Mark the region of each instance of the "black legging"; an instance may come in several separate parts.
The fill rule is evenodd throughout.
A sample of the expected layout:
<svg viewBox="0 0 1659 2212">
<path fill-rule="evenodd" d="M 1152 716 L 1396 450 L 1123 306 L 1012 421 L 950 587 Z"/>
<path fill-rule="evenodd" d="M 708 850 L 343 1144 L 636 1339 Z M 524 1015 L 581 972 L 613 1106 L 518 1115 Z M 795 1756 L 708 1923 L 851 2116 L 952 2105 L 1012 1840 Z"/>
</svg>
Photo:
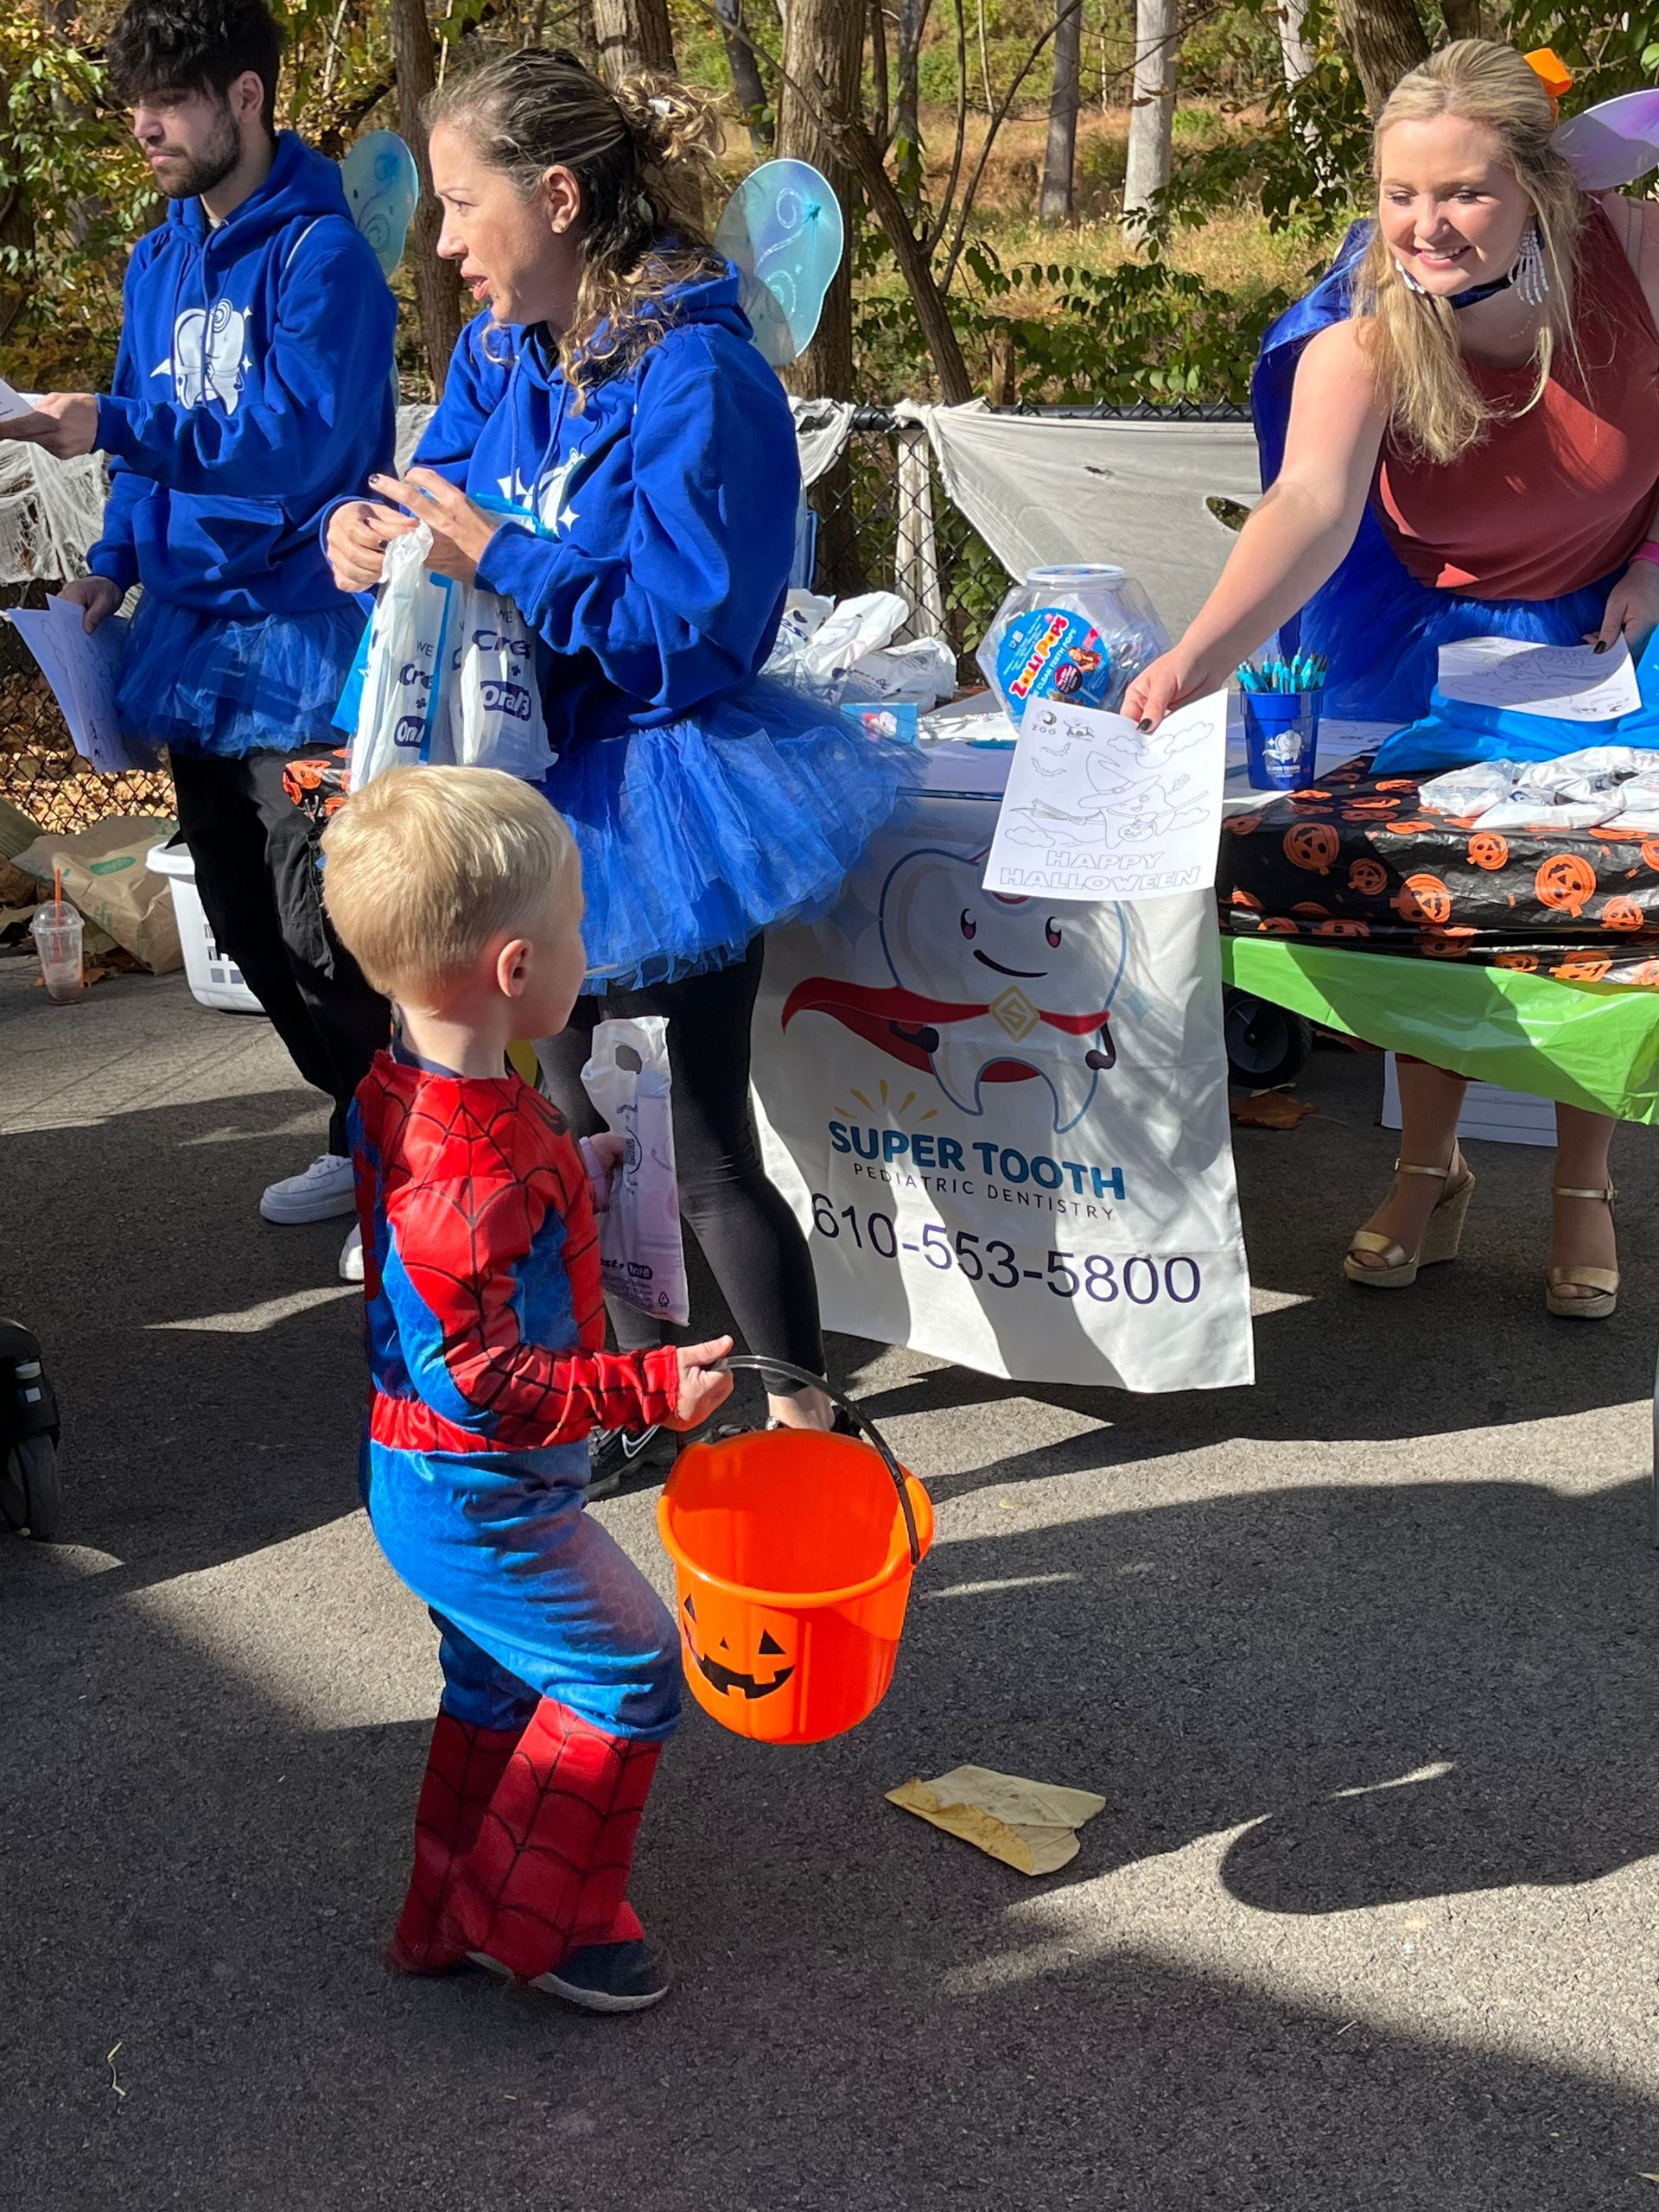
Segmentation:
<svg viewBox="0 0 1659 2212">
<path fill-rule="evenodd" d="M 537 1045 L 546 1090 L 580 1135 L 604 1127 L 580 1082 L 595 1023 L 607 1018 L 666 1017 L 677 1166 L 682 1215 L 696 1236 L 747 1347 L 823 1374 L 823 1355 L 817 1292 L 806 1240 L 788 1204 L 764 1173 L 749 1099 L 750 1032 L 764 952 L 758 938 L 740 964 L 644 990 L 580 998 L 563 1033 Z M 610 1309 L 618 1341 L 626 1350 L 645 1348 L 661 1341 L 660 1325 L 636 1308 L 615 1305 Z M 793 1395 L 793 1385 L 767 1378 L 773 1395 Z"/>
</svg>

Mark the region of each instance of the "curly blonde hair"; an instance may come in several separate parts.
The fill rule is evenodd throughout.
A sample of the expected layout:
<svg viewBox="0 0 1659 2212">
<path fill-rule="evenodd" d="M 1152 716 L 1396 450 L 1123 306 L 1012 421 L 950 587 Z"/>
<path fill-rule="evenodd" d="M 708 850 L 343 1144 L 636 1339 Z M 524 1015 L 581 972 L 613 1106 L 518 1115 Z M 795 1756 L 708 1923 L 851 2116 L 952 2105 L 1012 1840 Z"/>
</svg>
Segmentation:
<svg viewBox="0 0 1659 2212">
<path fill-rule="evenodd" d="M 525 200 L 533 203 L 550 168 L 568 168 L 580 185 L 582 272 L 575 317 L 558 340 L 558 362 L 580 401 L 587 389 L 631 367 L 662 335 L 671 319 L 662 296 L 671 286 L 716 275 L 723 267 L 703 230 L 703 204 L 715 181 L 721 137 L 717 98 L 658 72 L 634 71 L 612 89 L 567 51 L 526 48 L 499 56 L 439 90 L 428 103 L 426 121 L 457 130 L 486 164 L 505 174 Z"/>
<path fill-rule="evenodd" d="M 1402 79 L 1382 111 L 1374 135 L 1379 179 L 1382 137 L 1395 124 L 1455 114 L 1484 126 L 1497 140 L 1498 159 L 1531 200 L 1549 282 L 1534 355 L 1536 372 L 1532 392 L 1518 412 L 1524 413 L 1540 402 L 1559 354 L 1575 356 L 1574 295 L 1585 198 L 1554 142 L 1555 105 L 1540 79 L 1520 53 L 1491 41 L 1464 39 L 1444 47 Z M 1354 287 L 1355 306 L 1393 435 L 1404 447 L 1437 462 L 1448 463 L 1478 442 L 1501 412 L 1478 389 L 1460 347 L 1455 312 L 1447 299 L 1411 293 L 1378 226 L 1359 265 Z"/>
</svg>

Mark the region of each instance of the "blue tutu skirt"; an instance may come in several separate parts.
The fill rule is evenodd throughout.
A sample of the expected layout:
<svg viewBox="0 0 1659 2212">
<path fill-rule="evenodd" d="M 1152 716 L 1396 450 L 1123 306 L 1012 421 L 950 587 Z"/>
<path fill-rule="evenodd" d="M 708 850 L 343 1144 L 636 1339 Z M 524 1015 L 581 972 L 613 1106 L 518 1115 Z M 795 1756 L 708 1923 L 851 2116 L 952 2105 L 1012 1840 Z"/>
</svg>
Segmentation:
<svg viewBox="0 0 1659 2212">
<path fill-rule="evenodd" d="M 127 638 L 117 709 L 124 734 L 138 745 L 197 756 L 238 757 L 262 751 L 286 751 L 339 740 L 332 719 L 364 629 L 365 617 L 355 601 L 341 594 L 339 606 L 308 613 L 235 621 L 172 604 L 148 592 L 141 601 Z"/>
<path fill-rule="evenodd" d="M 783 686 L 763 679 L 682 721 L 577 745 L 560 759 L 542 787 L 570 825 L 581 852 L 584 877 L 588 991 L 638 988 L 732 964 L 765 930 L 825 910 L 871 836 L 891 813 L 903 789 L 920 781 L 920 760 L 914 747 L 868 736 L 859 726 Z"/>
</svg>

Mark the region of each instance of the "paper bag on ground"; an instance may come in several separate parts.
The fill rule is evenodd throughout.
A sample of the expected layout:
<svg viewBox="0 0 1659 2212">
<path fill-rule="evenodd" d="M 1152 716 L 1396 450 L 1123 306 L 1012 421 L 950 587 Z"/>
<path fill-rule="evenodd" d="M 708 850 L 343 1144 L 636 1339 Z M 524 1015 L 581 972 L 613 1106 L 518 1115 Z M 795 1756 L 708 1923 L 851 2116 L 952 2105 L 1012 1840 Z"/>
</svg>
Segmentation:
<svg viewBox="0 0 1659 2212">
<path fill-rule="evenodd" d="M 913 1778 L 886 1794 L 889 1802 L 969 1842 L 988 1854 L 1030 1876 L 1053 1872 L 1076 1856 L 1079 1847 L 1076 1830 L 1103 1809 L 1105 1799 L 1090 1792 L 1030 1780 L 966 1764 L 929 1781 Z"/>
<path fill-rule="evenodd" d="M 609 1207 L 599 1218 L 603 1286 L 607 1295 L 662 1319 L 684 1325 L 690 1316 L 675 1162 L 665 1018 L 601 1020 L 594 1032 L 591 1057 L 582 1070 L 583 1087 L 608 1126 L 625 1141 L 625 1158 L 612 1179 Z"/>
<path fill-rule="evenodd" d="M 176 825 L 166 818 L 118 817 L 71 836 L 44 835 L 16 856 L 16 867 L 39 883 L 49 898 L 56 869 L 61 869 L 63 895 L 89 924 L 96 925 L 155 974 L 170 972 L 182 966 L 182 954 L 168 879 L 149 873 L 146 863 L 149 852 L 172 835 Z"/>
</svg>

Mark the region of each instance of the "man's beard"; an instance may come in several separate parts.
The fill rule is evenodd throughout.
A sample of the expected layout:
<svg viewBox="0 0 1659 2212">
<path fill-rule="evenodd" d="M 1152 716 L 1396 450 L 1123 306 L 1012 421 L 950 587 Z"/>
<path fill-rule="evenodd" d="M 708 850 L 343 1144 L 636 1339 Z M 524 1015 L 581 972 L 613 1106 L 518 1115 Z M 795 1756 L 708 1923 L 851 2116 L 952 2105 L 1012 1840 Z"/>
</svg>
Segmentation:
<svg viewBox="0 0 1659 2212">
<path fill-rule="evenodd" d="M 240 137 L 227 104 L 218 112 L 216 134 L 209 145 L 188 162 L 175 181 L 164 183 L 162 188 L 166 197 L 179 200 L 198 197 L 213 189 L 228 177 L 238 164 L 242 151 Z"/>
</svg>

